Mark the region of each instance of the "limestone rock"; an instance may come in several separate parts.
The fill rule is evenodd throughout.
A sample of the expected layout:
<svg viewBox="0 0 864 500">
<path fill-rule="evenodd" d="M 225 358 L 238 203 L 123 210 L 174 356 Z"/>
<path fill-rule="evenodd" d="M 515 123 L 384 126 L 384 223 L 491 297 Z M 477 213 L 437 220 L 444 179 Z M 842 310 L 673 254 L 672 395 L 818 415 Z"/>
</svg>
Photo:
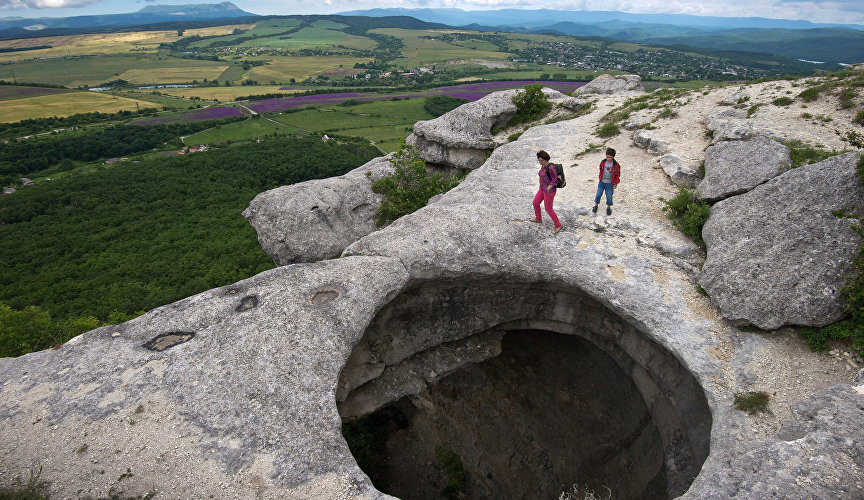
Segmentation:
<svg viewBox="0 0 864 500">
<path fill-rule="evenodd" d="M 864 386 L 864 369 L 861 369 L 853 380 L 852 383 L 853 386 L 860 386 L 858 387 Z"/>
<path fill-rule="evenodd" d="M 578 111 L 580 110 L 593 101 L 589 98 L 583 97 L 577 97 L 565 96 L 555 102 L 563 107 L 573 111 Z"/>
<path fill-rule="evenodd" d="M 638 147 L 646 149 L 650 152 L 657 154 L 665 154 L 670 151 L 670 147 L 668 143 L 658 137 L 656 133 L 650 130 L 640 129 L 635 132 L 633 136 L 633 143 Z"/>
<path fill-rule="evenodd" d="M 633 130 L 642 128 L 652 122 L 649 117 L 638 115 L 633 115 L 624 123 L 623 127 L 627 130 Z"/>
<path fill-rule="evenodd" d="M 11 194 L 15 192 L 16 192 L 16 188 L 13 186 L 4 186 L 2 189 L 2 194 L 5 195 Z"/>
<path fill-rule="evenodd" d="M 749 94 L 745 91 L 740 91 L 723 99 L 720 104 L 724 106 L 733 106 L 740 103 L 738 101 L 745 102 L 750 98 Z"/>
<path fill-rule="evenodd" d="M 35 185 L 35 182 L 28 178 L 21 178 L 20 181 L 22 186 L 31 186 Z"/>
<path fill-rule="evenodd" d="M 777 176 L 791 168 L 792 163 L 789 148 L 773 140 L 763 137 L 758 137 L 747 141 L 724 141 L 711 146 L 705 151 L 705 177 L 699 185 L 699 191 L 702 197 L 712 202 L 745 192 Z"/>
<path fill-rule="evenodd" d="M 637 75 L 617 75 L 601 74 L 596 77 L 589 83 L 573 91 L 573 95 L 590 94 L 615 94 L 630 91 L 644 92 L 641 82 L 641 78 Z"/>
<path fill-rule="evenodd" d="M 398 260 L 376 257 L 348 257 L 323 262 L 280 267 L 225 287 L 214 289 L 154 310 L 134 320 L 85 333 L 57 349 L 0 360 L 0 442 L 0 484 L 6 485 L 38 459 L 52 498 L 106 498 L 121 486 L 125 497 L 136 498 L 156 489 L 160 498 L 341 498 L 376 499 L 390 498 L 377 492 L 353 461 L 340 431 L 341 421 L 333 401 L 333 389 L 345 360 L 376 312 L 409 277 Z"/>
<path fill-rule="evenodd" d="M 516 114 L 516 107 L 511 100 L 519 90 L 509 90 L 490 94 L 476 101 L 465 104 L 433 120 L 419 121 L 414 125 L 413 132 L 406 140 L 408 144 L 415 147 L 420 153 L 421 158 L 428 163 L 465 170 L 479 168 L 493 149 L 499 145 L 492 136 L 491 129 L 502 126 Z"/>
<path fill-rule="evenodd" d="M 864 487 L 864 477 L 861 473 L 864 468 L 864 395 L 847 385 L 836 385 L 820 391 L 804 401 L 792 405 L 793 420 L 783 423 L 776 436 L 718 461 L 717 467 L 708 466 L 691 492 L 681 497 L 681 500 L 718 500 L 731 498 L 753 500 L 772 498 L 861 498 Z"/>
<path fill-rule="evenodd" d="M 392 167 L 387 157 L 379 157 L 342 176 L 324 179 L 307 181 L 274 189 L 260 194 L 253 199 L 243 215 L 256 230 L 263 249 L 279 266 L 302 262 L 312 262 L 337 257 L 350 244 L 376 229 L 375 214 L 382 200 L 381 196 L 372 192 L 371 186 L 374 181 L 391 172 Z"/>
<path fill-rule="evenodd" d="M 660 158 L 660 164 L 664 171 L 676 185 L 682 186 L 693 187 L 697 186 L 701 180 L 700 173 L 700 162 L 692 160 L 686 161 L 675 155 L 671 154 L 666 154 Z"/>
<path fill-rule="evenodd" d="M 784 325 L 824 326 L 842 318 L 844 305 L 841 293 L 847 275 L 853 271 L 852 260 L 862 239 L 853 229 L 854 220 L 833 215 L 834 211 L 851 210 L 864 206 L 864 191 L 857 180 L 856 167 L 859 154 L 849 153 L 789 171 L 745 193 L 719 202 L 712 207 L 711 215 L 702 231 L 707 248 L 707 257 L 699 281 L 726 318 L 736 323 L 749 323 L 763 329 L 774 329 Z"/>
</svg>

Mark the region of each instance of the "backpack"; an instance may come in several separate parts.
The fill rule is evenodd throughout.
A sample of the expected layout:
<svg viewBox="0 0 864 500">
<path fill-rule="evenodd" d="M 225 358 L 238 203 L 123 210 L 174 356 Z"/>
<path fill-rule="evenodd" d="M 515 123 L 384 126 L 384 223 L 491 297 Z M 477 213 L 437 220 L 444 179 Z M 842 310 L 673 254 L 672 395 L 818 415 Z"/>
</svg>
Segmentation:
<svg viewBox="0 0 864 500">
<path fill-rule="evenodd" d="M 557 181 L 556 188 L 562 188 L 566 186 L 566 182 L 563 165 L 559 164 L 549 163 L 549 165 L 554 165 L 556 170 L 557 176 Z M 547 164 L 546 170 L 547 176 L 551 176 Z"/>
</svg>

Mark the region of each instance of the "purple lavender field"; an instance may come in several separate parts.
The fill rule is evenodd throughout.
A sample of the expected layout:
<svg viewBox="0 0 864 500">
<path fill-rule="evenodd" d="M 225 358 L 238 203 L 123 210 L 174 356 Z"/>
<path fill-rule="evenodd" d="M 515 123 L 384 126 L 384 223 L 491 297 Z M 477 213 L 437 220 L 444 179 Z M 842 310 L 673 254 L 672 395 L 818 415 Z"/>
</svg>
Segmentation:
<svg viewBox="0 0 864 500">
<path fill-rule="evenodd" d="M 267 113 L 310 106 L 331 105 L 336 105 L 350 99 L 362 102 L 366 102 L 391 99 L 395 97 L 404 98 L 418 98 L 443 95 L 475 101 L 493 92 L 504 90 L 524 88 L 528 84 L 540 83 L 547 87 L 564 92 L 568 92 L 585 85 L 585 82 L 511 81 L 496 81 L 452 86 L 412 92 L 376 93 L 367 92 L 324 94 L 283 98 L 277 98 L 253 102 L 249 107 L 259 113 Z M 279 90 L 292 90 L 289 88 L 283 88 Z"/>
<path fill-rule="evenodd" d="M 214 107 L 199 109 L 182 113 L 163 116 L 151 119 L 132 122 L 129 124 L 140 125 L 153 125 L 197 121 L 218 119 L 241 115 L 245 114 L 242 108 L 230 106 L 225 106 L 221 107 Z"/>
<path fill-rule="evenodd" d="M 45 95 L 71 92 L 73 91 L 67 89 L 34 87 L 28 87 L 8 85 L 0 85 L 0 100 L 8 100 L 22 98 L 33 97 Z"/>
</svg>

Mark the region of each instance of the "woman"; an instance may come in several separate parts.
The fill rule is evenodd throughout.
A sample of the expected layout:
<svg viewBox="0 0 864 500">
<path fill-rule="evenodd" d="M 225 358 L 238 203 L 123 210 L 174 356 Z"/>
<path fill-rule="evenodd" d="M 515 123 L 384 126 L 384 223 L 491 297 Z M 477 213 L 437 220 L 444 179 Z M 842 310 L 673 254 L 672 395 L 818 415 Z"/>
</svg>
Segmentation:
<svg viewBox="0 0 864 500">
<path fill-rule="evenodd" d="M 557 178 L 557 173 L 555 165 L 549 163 L 550 155 L 545 151 L 541 150 L 536 153 L 537 158 L 540 168 L 538 172 L 539 180 L 539 188 L 533 200 L 533 205 L 535 214 L 535 218 L 529 220 L 532 222 L 541 223 L 540 203 L 543 202 L 545 210 L 549 215 L 554 225 L 553 234 L 557 234 L 563 227 L 553 209 L 553 200 L 556 194 Z"/>
</svg>

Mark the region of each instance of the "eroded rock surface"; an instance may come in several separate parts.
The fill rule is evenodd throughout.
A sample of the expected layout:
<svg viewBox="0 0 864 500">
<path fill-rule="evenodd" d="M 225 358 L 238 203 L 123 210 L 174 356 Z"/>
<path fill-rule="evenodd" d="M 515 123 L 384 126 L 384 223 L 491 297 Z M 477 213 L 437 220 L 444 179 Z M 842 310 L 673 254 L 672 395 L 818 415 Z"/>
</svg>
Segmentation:
<svg viewBox="0 0 864 500">
<path fill-rule="evenodd" d="M 861 240 L 853 228 L 854 219 L 835 216 L 838 211 L 854 211 L 864 205 L 864 191 L 857 179 L 856 167 L 859 157 L 855 152 L 831 157 L 822 162 L 789 171 L 743 194 L 726 199 L 714 205 L 702 232 L 707 248 L 707 258 L 698 281 L 727 319 L 735 322 L 751 324 L 763 329 L 774 329 L 784 325 L 824 326 L 842 318 L 844 305 L 841 294 Z"/>
<path fill-rule="evenodd" d="M 481 166 L 492 150 L 499 145 L 490 133 L 493 128 L 503 126 L 516 112 L 516 107 L 511 100 L 518 90 L 509 90 L 490 94 L 476 101 L 465 104 L 435 119 L 417 122 L 414 126 L 413 133 L 405 140 L 408 144 L 415 147 L 420 153 L 421 158 L 428 163 L 464 170 L 474 169 Z"/>
<path fill-rule="evenodd" d="M 394 171 L 387 157 L 379 157 L 344 175 L 325 179 L 307 181 L 277 188 L 260 194 L 253 199 L 243 215 L 256 230 L 263 249 L 279 266 L 303 262 L 312 262 L 337 257 L 350 244 L 376 229 L 375 214 L 382 201 L 382 196 L 372 192 L 371 186 L 374 181 Z"/>
<path fill-rule="evenodd" d="M 775 437 L 734 453 L 721 453 L 717 460 L 722 462 L 721 466 L 701 476 L 698 487 L 681 499 L 735 499 L 758 500 L 770 498 L 861 498 L 864 491 L 864 386 L 837 385 L 819 392 L 808 399 L 792 406 L 793 420 L 785 422 Z"/>
<path fill-rule="evenodd" d="M 746 141 L 724 141 L 711 146 L 705 151 L 705 176 L 699 185 L 699 191 L 702 197 L 712 202 L 745 192 L 777 176 L 791 168 L 792 162 L 789 148 L 773 140 L 763 137 L 759 137 Z"/>
<path fill-rule="evenodd" d="M 644 92 L 641 82 L 641 78 L 637 75 L 617 75 L 601 74 L 585 85 L 573 91 L 573 95 L 588 94 L 615 94 L 629 91 Z"/>
<path fill-rule="evenodd" d="M 700 162 L 693 160 L 685 160 L 673 154 L 666 154 L 659 159 L 660 165 L 663 170 L 676 185 L 682 186 L 693 187 L 697 186 L 702 179 L 700 172 Z"/>
</svg>

